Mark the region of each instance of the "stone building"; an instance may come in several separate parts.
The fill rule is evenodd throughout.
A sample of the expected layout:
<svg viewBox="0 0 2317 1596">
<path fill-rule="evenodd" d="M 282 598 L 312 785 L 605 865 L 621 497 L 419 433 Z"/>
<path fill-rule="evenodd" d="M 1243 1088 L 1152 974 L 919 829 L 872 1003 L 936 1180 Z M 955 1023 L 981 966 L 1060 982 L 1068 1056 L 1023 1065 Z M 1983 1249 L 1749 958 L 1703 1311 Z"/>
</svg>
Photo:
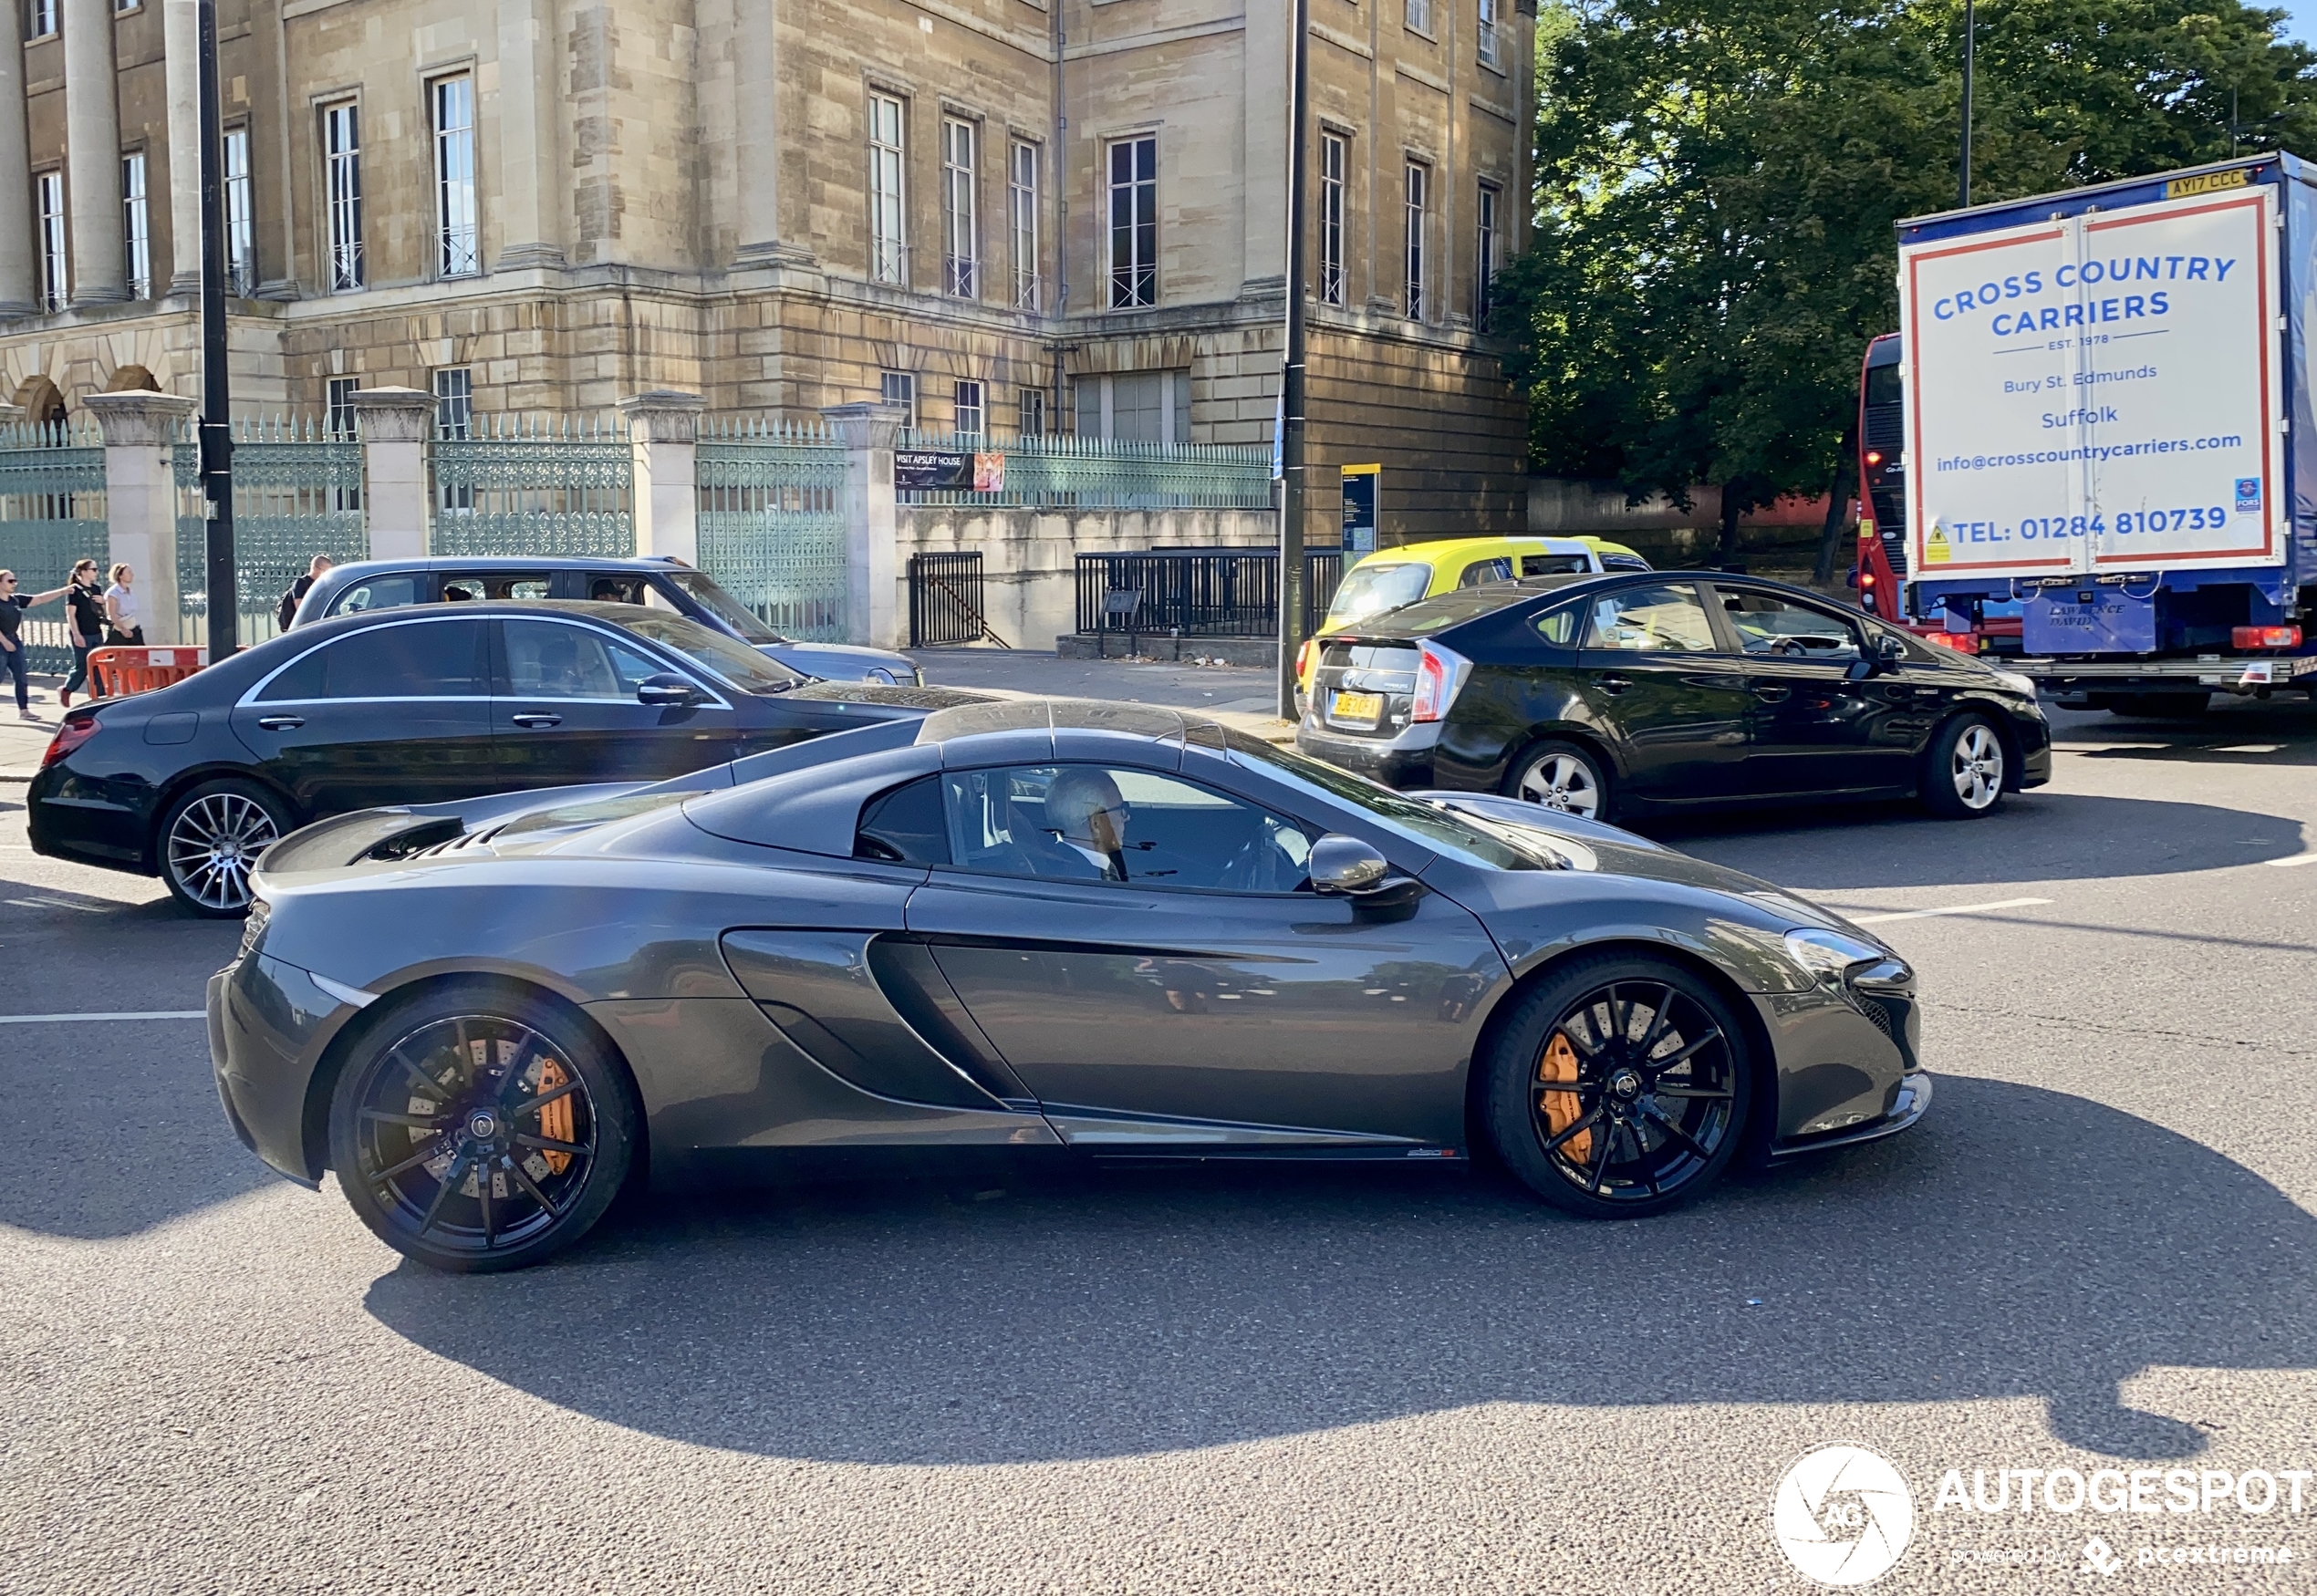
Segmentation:
<svg viewBox="0 0 2317 1596">
<path fill-rule="evenodd" d="M 920 427 L 970 431 L 1064 430 L 1207 443 L 1269 440 L 1283 300 L 1288 0 L 218 0 L 236 402 L 344 418 L 353 387 L 405 384 L 436 392 L 446 425 L 483 411 L 592 412 L 648 389 L 700 392 L 712 410 L 788 413 L 880 396 L 909 404 Z M 1486 278 L 1526 240 L 1533 0 L 1311 0 L 1314 528 L 1333 525 L 1334 463 L 1383 461 L 1387 536 L 1520 525 L 1524 419 L 1482 328 Z M 49 414 L 109 385 L 197 394 L 194 13 L 192 0 L 9 0 L 0 33 L 0 395 Z"/>
</svg>

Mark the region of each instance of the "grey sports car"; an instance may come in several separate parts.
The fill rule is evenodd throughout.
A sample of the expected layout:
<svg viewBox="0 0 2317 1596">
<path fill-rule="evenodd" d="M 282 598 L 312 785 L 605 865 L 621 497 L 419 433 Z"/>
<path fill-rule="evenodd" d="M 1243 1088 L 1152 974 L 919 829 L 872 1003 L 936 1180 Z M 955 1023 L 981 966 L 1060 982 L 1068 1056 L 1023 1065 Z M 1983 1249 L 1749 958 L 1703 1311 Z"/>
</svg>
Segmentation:
<svg viewBox="0 0 2317 1596">
<path fill-rule="evenodd" d="M 503 1270 L 535 1262 L 585 1235 L 624 1186 L 975 1149 L 1130 1158 L 1462 1160 L 1486 1148 L 1543 1200 L 1582 1216 L 1638 1217 L 1699 1196 L 1730 1165 L 1882 1136 L 1914 1124 L 1929 1102 L 1910 969 L 1875 938 L 1779 889 L 1603 825 L 1487 796 L 1402 794 L 1213 723 L 1133 705 L 1030 700 L 975 705 L 829 737 L 666 782 L 348 814 L 292 834 L 264 856 L 242 951 L 209 985 L 209 1031 L 221 1096 L 236 1134 L 275 1170 L 311 1186 L 330 1169 L 358 1215 L 392 1248 L 441 1270 Z"/>
</svg>

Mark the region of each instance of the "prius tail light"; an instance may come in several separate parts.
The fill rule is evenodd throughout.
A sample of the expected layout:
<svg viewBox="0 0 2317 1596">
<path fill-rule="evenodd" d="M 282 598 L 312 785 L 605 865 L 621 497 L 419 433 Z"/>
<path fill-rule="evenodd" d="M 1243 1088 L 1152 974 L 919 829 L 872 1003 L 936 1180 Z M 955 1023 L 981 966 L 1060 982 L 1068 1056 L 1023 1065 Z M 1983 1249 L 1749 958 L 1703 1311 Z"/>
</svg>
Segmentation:
<svg viewBox="0 0 2317 1596">
<path fill-rule="evenodd" d="M 1411 710 L 1411 720 L 1416 722 L 1432 722 L 1443 720 L 1470 672 L 1471 661 L 1435 642 L 1421 643 Z"/>
<path fill-rule="evenodd" d="M 2301 646 L 2302 629 L 2297 625 L 2273 626 L 2239 627 L 2232 628 L 2232 648 L 2242 650 L 2260 649 L 2293 648 Z"/>
<path fill-rule="evenodd" d="M 1304 639 L 1298 650 L 1294 670 L 1296 684 L 1308 690 L 1321 648 L 1320 639 L 1315 637 Z"/>
</svg>

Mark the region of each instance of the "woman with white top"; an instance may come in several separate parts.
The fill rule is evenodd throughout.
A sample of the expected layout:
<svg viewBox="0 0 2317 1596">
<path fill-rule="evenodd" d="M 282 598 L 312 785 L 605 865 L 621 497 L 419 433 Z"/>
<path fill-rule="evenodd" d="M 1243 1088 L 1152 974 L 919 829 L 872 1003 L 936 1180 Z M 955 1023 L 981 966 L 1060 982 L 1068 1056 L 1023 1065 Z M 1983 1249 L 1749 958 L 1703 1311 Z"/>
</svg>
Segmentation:
<svg viewBox="0 0 2317 1596">
<path fill-rule="evenodd" d="M 115 564 L 110 570 L 111 586 L 104 593 L 104 606 L 109 630 L 106 641 L 109 646 L 143 646 L 144 640 L 136 599 L 132 590 L 133 573 L 127 564 Z"/>
</svg>

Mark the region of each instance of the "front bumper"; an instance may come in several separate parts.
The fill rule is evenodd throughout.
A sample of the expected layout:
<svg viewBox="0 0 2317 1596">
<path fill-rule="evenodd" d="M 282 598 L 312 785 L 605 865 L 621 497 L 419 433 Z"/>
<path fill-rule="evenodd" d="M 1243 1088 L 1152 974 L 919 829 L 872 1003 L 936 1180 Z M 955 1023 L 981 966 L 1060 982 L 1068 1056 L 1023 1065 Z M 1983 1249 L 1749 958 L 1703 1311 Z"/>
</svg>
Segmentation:
<svg viewBox="0 0 2317 1596">
<path fill-rule="evenodd" d="M 1890 1135 L 1914 1123 L 1929 1101 L 1929 1079 L 1920 1063 L 1920 1011 L 1910 973 L 1896 959 L 1848 973 L 1839 985 L 1814 984 L 1806 990 L 1756 994 L 1751 1000 L 1772 1045 L 1778 1099 L 1770 1151 L 1772 1158 Z"/>
<path fill-rule="evenodd" d="M 1935 1079 L 1929 1073 L 1919 1070 L 1903 1078 L 1894 1108 L 1881 1119 L 1852 1129 L 1834 1132 L 1803 1141 L 1773 1144 L 1769 1156 L 1773 1163 L 1834 1148 L 1855 1145 L 1896 1135 L 1911 1127 L 1925 1114 L 1933 1098 Z"/>
<path fill-rule="evenodd" d="M 1323 725 L 1315 713 L 1306 713 L 1296 731 L 1296 745 L 1299 751 L 1402 791 L 1433 785 L 1434 762 L 1441 730 L 1441 722 L 1414 723 L 1389 739 L 1345 733 Z"/>
</svg>

